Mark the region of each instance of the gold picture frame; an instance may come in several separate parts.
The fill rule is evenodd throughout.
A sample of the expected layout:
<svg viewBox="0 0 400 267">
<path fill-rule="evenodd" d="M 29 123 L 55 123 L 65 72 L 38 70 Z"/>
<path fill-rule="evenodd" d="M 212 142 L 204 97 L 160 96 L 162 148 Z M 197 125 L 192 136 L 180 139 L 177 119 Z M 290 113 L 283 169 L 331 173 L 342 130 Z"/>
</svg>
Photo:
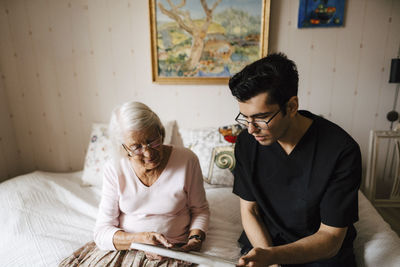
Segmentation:
<svg viewBox="0 0 400 267">
<path fill-rule="evenodd" d="M 163 84 L 227 84 L 230 76 L 237 72 L 246 65 L 268 54 L 269 19 L 270 13 L 270 0 L 216 0 L 212 1 L 200 0 L 149 0 L 151 44 L 152 76 L 152 82 Z M 200 17 L 202 12 L 205 17 Z"/>
</svg>

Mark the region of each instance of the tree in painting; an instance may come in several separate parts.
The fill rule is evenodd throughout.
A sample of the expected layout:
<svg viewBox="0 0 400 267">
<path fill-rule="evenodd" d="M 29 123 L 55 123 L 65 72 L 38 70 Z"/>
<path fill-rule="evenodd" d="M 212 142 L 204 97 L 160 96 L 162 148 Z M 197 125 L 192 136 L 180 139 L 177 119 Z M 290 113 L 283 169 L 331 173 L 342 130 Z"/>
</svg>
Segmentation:
<svg viewBox="0 0 400 267">
<path fill-rule="evenodd" d="M 208 7 L 206 0 L 200 0 L 201 5 L 204 11 L 206 16 L 204 22 L 199 25 L 192 20 L 189 12 L 180 9 L 186 5 L 186 0 L 182 0 L 178 5 L 173 4 L 171 0 L 167 0 L 169 5 L 171 9 L 166 9 L 161 2 L 157 3 L 161 11 L 161 12 L 177 22 L 180 28 L 182 29 L 192 36 L 192 46 L 189 59 L 190 57 L 189 68 L 191 69 L 195 68 L 200 60 L 204 48 L 205 42 L 205 38 L 207 34 L 208 29 L 212 21 L 212 16 L 213 12 L 218 5 L 222 0 L 216 0 L 213 4 L 211 8 Z"/>
<path fill-rule="evenodd" d="M 249 63 L 259 58 L 260 52 L 260 28 L 262 16 L 262 1 L 258 0 L 158 0 L 156 6 L 156 25 L 157 69 L 159 77 L 229 77 L 240 70 Z"/>
</svg>

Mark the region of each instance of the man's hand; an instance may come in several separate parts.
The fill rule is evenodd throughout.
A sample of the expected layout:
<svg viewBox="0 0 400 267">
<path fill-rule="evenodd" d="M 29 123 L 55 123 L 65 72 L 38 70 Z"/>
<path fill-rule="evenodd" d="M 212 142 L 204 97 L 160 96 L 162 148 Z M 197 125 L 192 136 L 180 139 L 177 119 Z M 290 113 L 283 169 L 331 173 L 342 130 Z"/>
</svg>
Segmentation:
<svg viewBox="0 0 400 267">
<path fill-rule="evenodd" d="M 272 262 L 272 256 L 269 250 L 260 248 L 253 248 L 253 249 L 249 251 L 246 255 L 241 257 L 238 262 L 237 266 L 256 267 L 262 267 L 269 266 Z M 276 265 L 270 265 L 273 266 L 278 266 Z"/>
</svg>

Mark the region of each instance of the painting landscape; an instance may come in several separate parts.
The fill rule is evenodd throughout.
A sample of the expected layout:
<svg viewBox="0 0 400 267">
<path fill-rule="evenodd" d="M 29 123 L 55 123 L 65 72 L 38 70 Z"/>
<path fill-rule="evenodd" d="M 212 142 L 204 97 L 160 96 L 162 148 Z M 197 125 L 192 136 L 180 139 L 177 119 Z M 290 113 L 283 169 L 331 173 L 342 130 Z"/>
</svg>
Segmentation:
<svg viewBox="0 0 400 267">
<path fill-rule="evenodd" d="M 157 76 L 162 77 L 229 77 L 243 68 L 247 64 L 260 58 L 262 46 L 262 35 L 263 9 L 264 1 L 256 0 L 175 0 L 160 0 L 154 2 L 156 18 L 155 22 L 156 30 L 156 54 Z"/>
</svg>

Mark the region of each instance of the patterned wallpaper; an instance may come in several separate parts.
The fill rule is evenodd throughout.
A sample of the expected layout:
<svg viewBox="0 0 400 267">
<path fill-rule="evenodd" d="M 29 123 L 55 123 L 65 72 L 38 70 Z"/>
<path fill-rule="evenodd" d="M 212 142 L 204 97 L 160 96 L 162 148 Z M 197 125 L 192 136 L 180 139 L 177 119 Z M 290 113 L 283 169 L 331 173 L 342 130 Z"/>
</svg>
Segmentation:
<svg viewBox="0 0 400 267">
<path fill-rule="evenodd" d="M 17 144 L 15 136 L 15 132 L 12 120 L 13 119 L 10 110 L 7 100 L 7 94 L 4 88 L 4 83 L 0 79 L 0 182 L 4 179 L 10 178 L 20 173 L 19 166 L 20 163 L 17 154 Z"/>
<path fill-rule="evenodd" d="M 176 119 L 180 127 L 218 126 L 232 123 L 238 109 L 226 86 L 202 85 L 158 85 L 151 82 L 150 42 L 148 8 L 148 0 L 0 0 L 0 126 L 0 179 L 37 169 L 52 171 L 70 171 L 82 169 L 92 122 L 107 122 L 113 106 L 129 100 L 143 101 L 159 113 L 162 120 Z M 298 64 L 300 79 L 299 95 L 301 108 L 308 109 L 337 123 L 354 136 L 361 145 L 365 163 L 370 129 L 386 129 L 390 126 L 385 117 L 392 105 L 396 85 L 388 83 L 390 58 L 396 57 L 400 41 L 400 0 L 349 0 L 346 8 L 345 27 L 325 29 L 297 29 L 298 0 L 272 0 L 271 13 L 269 51 L 283 51 Z"/>
</svg>

